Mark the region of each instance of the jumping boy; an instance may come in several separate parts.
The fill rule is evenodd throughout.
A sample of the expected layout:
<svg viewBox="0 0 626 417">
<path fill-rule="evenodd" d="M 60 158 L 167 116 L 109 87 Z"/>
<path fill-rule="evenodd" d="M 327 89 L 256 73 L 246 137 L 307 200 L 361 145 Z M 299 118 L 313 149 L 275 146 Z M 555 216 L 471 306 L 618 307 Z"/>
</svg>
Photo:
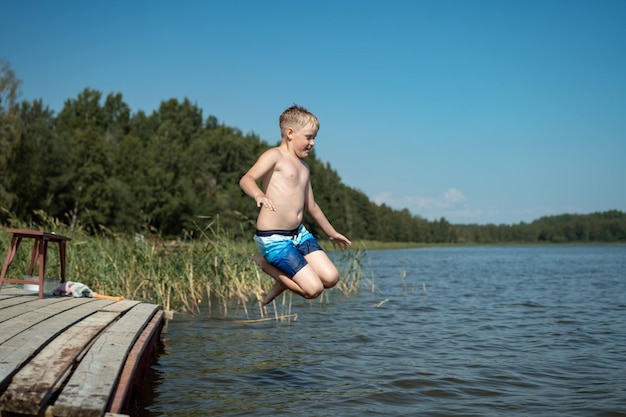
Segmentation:
<svg viewBox="0 0 626 417">
<path fill-rule="evenodd" d="M 239 182 L 241 188 L 249 196 L 253 198 L 260 209 L 256 225 L 257 230 L 254 239 L 260 254 L 253 258 L 266 273 L 277 281 L 262 302 L 265 306 L 285 290 L 289 289 L 307 299 L 317 298 L 325 288 L 331 288 L 338 282 L 339 274 L 336 268 L 310 232 L 302 224 L 305 210 L 328 237 L 335 246 L 339 245 L 343 248 L 351 245 L 351 241 L 335 230 L 315 201 L 310 181 L 309 166 L 302 160 L 308 156 L 313 148 L 319 125 L 317 117 L 301 106 L 294 105 L 283 112 L 279 119 L 282 140 L 279 145 L 264 152 Z M 257 183 L 260 179 L 262 183 L 262 190 Z"/>
</svg>

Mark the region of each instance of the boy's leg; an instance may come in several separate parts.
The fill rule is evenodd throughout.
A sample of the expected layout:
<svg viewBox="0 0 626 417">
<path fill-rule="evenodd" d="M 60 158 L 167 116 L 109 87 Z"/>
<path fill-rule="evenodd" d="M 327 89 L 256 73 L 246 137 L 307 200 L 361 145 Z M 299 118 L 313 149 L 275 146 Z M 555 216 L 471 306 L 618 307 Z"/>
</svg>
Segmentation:
<svg viewBox="0 0 626 417">
<path fill-rule="evenodd" d="M 321 250 L 317 250 L 305 255 L 305 258 L 309 264 L 313 269 L 325 288 L 331 288 L 335 286 L 339 278 L 339 273 L 336 267 L 325 252 Z"/>
<path fill-rule="evenodd" d="M 324 251 L 320 247 L 311 235 L 309 240 L 304 236 L 303 245 L 297 249 L 292 246 L 293 252 L 290 254 L 286 253 L 282 255 L 291 262 L 294 262 L 298 269 L 294 269 L 295 274 L 292 279 L 283 272 L 269 263 L 263 256 L 259 255 L 253 256 L 253 260 L 260 266 L 263 271 L 274 278 L 277 282 L 272 288 L 263 301 L 264 306 L 270 302 L 286 289 L 290 289 L 305 298 L 310 299 L 318 297 L 324 289 L 333 287 L 337 282 L 339 277 L 339 273 Z M 313 250 L 302 258 L 301 250 Z M 305 229 L 304 234 L 310 234 Z M 299 256 L 301 261 L 296 260 Z"/>
<path fill-rule="evenodd" d="M 287 287 L 283 285 L 280 281 L 276 280 L 269 292 L 266 295 L 262 301 L 262 305 L 264 306 L 269 304 L 270 303 L 283 292 L 287 289 Z"/>
<path fill-rule="evenodd" d="M 278 283 L 286 288 L 281 289 L 275 285 L 264 299 L 263 303 L 267 304 L 286 289 L 289 289 L 307 299 L 317 298 L 324 289 L 324 284 L 317 275 L 311 265 L 307 265 L 298 271 L 295 276 L 291 279 L 281 271 L 267 262 L 265 258 L 259 255 L 254 255 L 253 259 L 261 268 L 264 272 L 276 279 Z M 268 298 L 273 294 L 274 298 Z"/>
<path fill-rule="evenodd" d="M 324 288 L 324 284 L 311 265 L 307 264 L 294 275 L 293 280 L 302 290 L 302 296 L 307 299 L 312 299 L 318 297 L 322 292 Z"/>
<path fill-rule="evenodd" d="M 300 253 L 304 255 L 304 258 L 313 271 L 318 281 L 321 282 L 323 288 L 331 288 L 335 286 L 339 278 L 339 274 L 335 266 L 321 247 L 315 237 L 304 227 L 300 229 L 298 237 L 298 249 Z"/>
<path fill-rule="evenodd" d="M 262 303 L 264 305 L 268 304 L 285 290 L 289 289 L 298 294 L 304 297 L 306 297 L 302 289 L 298 285 L 298 284 L 278 269 L 270 264 L 263 256 L 257 254 L 252 256 L 252 260 L 267 274 L 276 280 L 276 282 L 265 297 Z"/>
</svg>

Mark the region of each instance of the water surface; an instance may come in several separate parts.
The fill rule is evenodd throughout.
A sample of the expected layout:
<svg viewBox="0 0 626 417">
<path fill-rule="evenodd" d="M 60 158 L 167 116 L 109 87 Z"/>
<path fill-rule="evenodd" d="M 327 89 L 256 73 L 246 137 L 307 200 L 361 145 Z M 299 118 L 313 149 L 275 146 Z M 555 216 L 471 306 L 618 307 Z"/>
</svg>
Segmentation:
<svg viewBox="0 0 626 417">
<path fill-rule="evenodd" d="M 536 246 L 524 247 L 445 248 L 381 251 L 370 251 L 364 265 L 365 274 L 373 279 L 362 282 L 360 293 L 346 298 L 335 290 L 324 304 L 293 298 L 292 312 L 299 314 L 296 321 L 248 323 L 202 315 L 194 317 L 177 316 L 164 336 L 164 351 L 154 368 L 157 378 L 151 403 L 142 414 L 148 416 L 265 416 L 269 415 L 336 416 L 626 416 L 626 246 Z"/>
</svg>

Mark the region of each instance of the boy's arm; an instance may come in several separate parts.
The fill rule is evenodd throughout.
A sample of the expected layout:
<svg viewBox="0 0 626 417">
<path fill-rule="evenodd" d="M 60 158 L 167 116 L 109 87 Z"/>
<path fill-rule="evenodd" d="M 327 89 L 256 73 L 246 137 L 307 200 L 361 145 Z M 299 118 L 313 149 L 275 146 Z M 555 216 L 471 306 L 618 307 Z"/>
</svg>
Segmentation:
<svg viewBox="0 0 626 417">
<path fill-rule="evenodd" d="M 267 197 L 262 189 L 258 185 L 257 181 L 265 176 L 269 172 L 274 169 L 277 159 L 278 153 L 272 149 L 270 149 L 262 154 L 257 161 L 239 181 L 240 188 L 249 196 L 255 200 L 257 207 L 264 206 L 272 211 L 276 210 L 273 201 Z"/>
<path fill-rule="evenodd" d="M 312 188 L 309 181 L 307 188 L 306 207 L 307 212 L 316 223 L 329 238 L 335 247 L 338 245 L 345 246 L 351 246 L 351 241 L 341 234 L 337 232 L 328 220 L 322 210 L 317 204 L 314 199 Z"/>
</svg>

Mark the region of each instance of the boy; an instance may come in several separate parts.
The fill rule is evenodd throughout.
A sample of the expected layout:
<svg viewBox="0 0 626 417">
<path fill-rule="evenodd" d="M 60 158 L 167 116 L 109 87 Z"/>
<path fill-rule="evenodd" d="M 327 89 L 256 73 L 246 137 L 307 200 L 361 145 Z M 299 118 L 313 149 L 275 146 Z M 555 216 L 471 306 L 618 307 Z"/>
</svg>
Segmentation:
<svg viewBox="0 0 626 417">
<path fill-rule="evenodd" d="M 339 274 L 336 268 L 313 236 L 302 224 L 305 210 L 330 239 L 334 245 L 350 246 L 352 242 L 335 230 L 315 201 L 311 185 L 308 165 L 303 161 L 311 152 L 319 127 L 319 119 L 303 107 L 295 105 L 283 111 L 279 119 L 282 140 L 279 145 L 264 152 L 239 182 L 241 188 L 249 196 L 253 198 L 260 209 L 257 219 L 257 229 L 254 239 L 260 254 L 253 258 L 265 272 L 277 281 L 262 302 L 266 305 L 288 288 L 307 299 L 313 299 L 320 295 L 324 288 L 331 288 L 338 282 Z M 257 184 L 258 179 L 262 181 L 262 190 Z"/>
</svg>

